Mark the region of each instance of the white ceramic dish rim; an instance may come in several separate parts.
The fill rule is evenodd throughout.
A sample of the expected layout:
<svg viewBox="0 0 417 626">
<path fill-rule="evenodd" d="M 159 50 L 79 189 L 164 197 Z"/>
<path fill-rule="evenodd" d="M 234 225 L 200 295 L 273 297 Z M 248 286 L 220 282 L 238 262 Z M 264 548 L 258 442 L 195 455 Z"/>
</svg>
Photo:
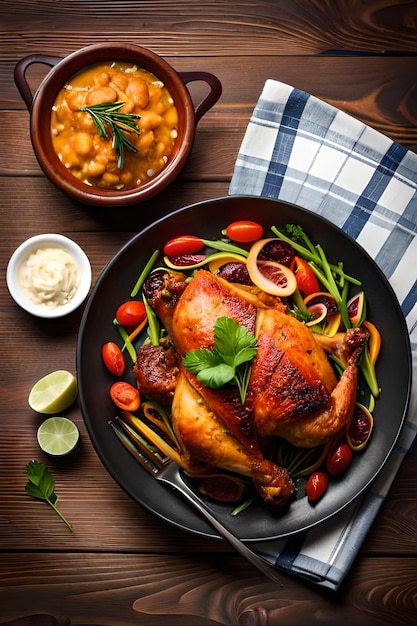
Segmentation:
<svg viewBox="0 0 417 626">
<path fill-rule="evenodd" d="M 45 233 L 31 237 L 19 245 L 11 257 L 8 264 L 6 274 L 7 285 L 11 296 L 20 307 L 29 313 L 37 317 L 49 319 L 59 318 L 68 315 L 79 307 L 88 295 L 91 286 L 92 276 L 90 261 L 87 256 L 78 244 L 69 238 L 61 234 Z M 32 303 L 20 287 L 18 277 L 19 268 L 29 255 L 38 249 L 47 246 L 56 246 L 64 248 L 71 254 L 78 266 L 80 273 L 80 284 L 74 297 L 66 304 L 50 310 L 42 306 Z"/>
</svg>

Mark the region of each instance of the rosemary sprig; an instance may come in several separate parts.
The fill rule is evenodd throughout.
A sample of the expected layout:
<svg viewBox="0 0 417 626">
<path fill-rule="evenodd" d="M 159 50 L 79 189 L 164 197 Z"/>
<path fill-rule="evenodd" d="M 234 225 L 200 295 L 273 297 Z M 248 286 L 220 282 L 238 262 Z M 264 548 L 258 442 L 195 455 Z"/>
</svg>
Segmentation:
<svg viewBox="0 0 417 626">
<path fill-rule="evenodd" d="M 122 169 L 124 162 L 124 148 L 134 152 L 138 151 L 134 145 L 125 134 L 125 132 L 134 132 L 141 135 L 141 130 L 137 128 L 136 121 L 140 119 L 140 115 L 129 113 L 120 113 L 120 110 L 125 103 L 121 101 L 111 103 L 104 103 L 82 107 L 78 110 L 88 113 L 92 118 L 97 129 L 99 136 L 107 139 L 109 130 L 113 138 L 112 144 L 118 155 L 118 168 Z"/>
</svg>

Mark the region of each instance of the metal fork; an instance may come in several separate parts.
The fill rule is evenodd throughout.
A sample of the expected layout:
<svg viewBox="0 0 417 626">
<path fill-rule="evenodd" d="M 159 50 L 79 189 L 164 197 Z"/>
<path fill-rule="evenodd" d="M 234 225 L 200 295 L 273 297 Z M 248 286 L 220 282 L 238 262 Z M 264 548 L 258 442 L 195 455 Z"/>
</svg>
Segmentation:
<svg viewBox="0 0 417 626">
<path fill-rule="evenodd" d="M 233 534 L 206 508 L 203 502 L 198 496 L 183 480 L 180 471 L 181 460 L 179 454 L 169 445 L 151 428 L 144 422 L 132 414 L 124 414 L 123 418 L 117 418 L 109 422 L 114 432 L 125 447 L 147 472 L 157 480 L 173 488 L 186 499 L 239 554 L 270 579 L 283 586 L 275 567 L 267 562 Z"/>
</svg>

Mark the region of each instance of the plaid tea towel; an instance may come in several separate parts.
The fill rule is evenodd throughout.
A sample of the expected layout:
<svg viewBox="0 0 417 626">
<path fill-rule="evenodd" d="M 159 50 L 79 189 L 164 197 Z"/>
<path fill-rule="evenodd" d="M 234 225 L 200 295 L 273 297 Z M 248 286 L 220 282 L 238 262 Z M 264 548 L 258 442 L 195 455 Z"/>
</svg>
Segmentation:
<svg viewBox="0 0 417 626">
<path fill-rule="evenodd" d="M 413 379 L 415 384 L 417 368 L 417 156 L 370 127 L 313 96 L 278 81 L 268 80 L 255 107 L 237 157 L 229 193 L 265 196 L 296 204 L 327 218 L 355 239 L 371 255 L 390 281 L 401 305 L 410 334 L 413 363 Z M 368 492 L 336 515 L 306 532 L 284 540 L 276 540 L 255 544 L 258 551 L 277 567 L 334 590 L 338 589 L 352 564 L 375 518 L 406 453 L 410 451 L 417 452 L 417 388 L 414 384 L 406 425 L 389 460 Z"/>
</svg>

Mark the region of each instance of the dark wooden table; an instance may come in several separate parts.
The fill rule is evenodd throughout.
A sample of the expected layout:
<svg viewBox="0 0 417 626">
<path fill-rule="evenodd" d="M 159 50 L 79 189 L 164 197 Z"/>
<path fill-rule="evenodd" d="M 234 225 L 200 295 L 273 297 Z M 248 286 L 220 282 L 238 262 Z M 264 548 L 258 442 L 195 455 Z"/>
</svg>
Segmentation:
<svg viewBox="0 0 417 626">
<path fill-rule="evenodd" d="M 2 271 L 0 309 L 1 356 L 0 499 L 0 623 L 22 624 L 208 626 L 213 624 L 282 625 L 352 623 L 358 626 L 411 624 L 417 621 L 417 457 L 408 455 L 345 583 L 337 594 L 329 594 L 283 574 L 283 589 L 268 581 L 222 543 L 202 538 L 164 524 L 131 500 L 108 475 L 92 447 L 77 403 L 67 414 L 81 429 L 81 445 L 73 457 L 51 461 L 39 449 L 35 438 L 39 419 L 26 402 L 31 385 L 42 375 L 61 367 L 75 372 L 76 339 L 81 313 L 53 324 L 34 319 L 15 306 L 6 289 L 5 269 L 12 252 L 26 237 L 43 232 L 60 232 L 78 241 L 91 259 L 94 281 L 118 249 L 151 220 L 189 203 L 226 195 L 238 149 L 251 112 L 267 77 L 293 84 L 354 115 L 410 149 L 417 150 L 417 3 L 406 0 L 306 0 L 210 1 L 46 0 L 2 1 L 0 5 L 0 262 Z M 31 147 L 28 128 L 28 113 L 14 85 L 13 70 L 17 61 L 31 52 L 64 56 L 85 45 L 107 41 L 130 41 L 150 48 L 168 60 L 177 71 L 202 70 L 216 74 L 224 85 L 221 100 L 200 120 L 191 157 L 180 178 L 156 198 L 143 205 L 112 212 L 77 204 L 52 186 L 40 170 Z M 54 475 L 63 513 L 75 524 L 72 535 L 49 507 L 25 494 L 25 465 L 32 457 L 48 464 Z M 36 87 L 42 77 L 37 68 L 30 77 Z"/>
</svg>

